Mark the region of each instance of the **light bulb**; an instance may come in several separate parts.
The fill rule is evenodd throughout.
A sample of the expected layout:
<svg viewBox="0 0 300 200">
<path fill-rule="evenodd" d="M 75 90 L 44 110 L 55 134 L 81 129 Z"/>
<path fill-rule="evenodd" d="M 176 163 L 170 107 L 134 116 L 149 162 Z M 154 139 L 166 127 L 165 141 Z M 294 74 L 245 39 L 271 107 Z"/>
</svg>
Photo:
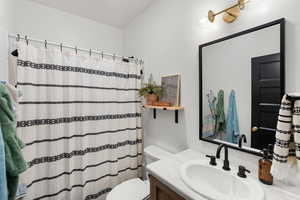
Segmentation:
<svg viewBox="0 0 300 200">
<path fill-rule="evenodd" d="M 208 24 L 209 22 L 208 17 L 206 16 L 204 17 L 203 17 L 199 20 L 200 24 Z"/>
</svg>

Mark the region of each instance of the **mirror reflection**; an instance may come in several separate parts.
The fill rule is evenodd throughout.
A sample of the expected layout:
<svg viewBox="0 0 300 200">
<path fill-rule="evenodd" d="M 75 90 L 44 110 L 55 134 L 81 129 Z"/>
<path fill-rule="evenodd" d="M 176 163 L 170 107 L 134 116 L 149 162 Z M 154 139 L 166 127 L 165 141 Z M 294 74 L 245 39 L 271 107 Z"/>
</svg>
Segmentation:
<svg viewBox="0 0 300 200">
<path fill-rule="evenodd" d="M 275 144 L 275 134 L 278 112 L 280 105 L 281 97 L 284 91 L 283 72 L 281 68 L 280 39 L 280 23 L 257 31 L 207 46 L 202 49 L 202 139 L 220 142 L 225 142 L 238 145 L 239 141 L 246 147 L 257 149 L 267 148 L 269 144 Z"/>
</svg>

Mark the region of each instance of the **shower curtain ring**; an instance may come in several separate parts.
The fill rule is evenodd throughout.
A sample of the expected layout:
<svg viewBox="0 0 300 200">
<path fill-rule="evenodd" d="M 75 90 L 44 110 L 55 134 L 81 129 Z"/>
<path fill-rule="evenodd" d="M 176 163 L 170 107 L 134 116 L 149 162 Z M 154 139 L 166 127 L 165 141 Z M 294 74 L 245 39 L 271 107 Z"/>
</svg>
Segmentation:
<svg viewBox="0 0 300 200">
<path fill-rule="evenodd" d="M 116 54 L 113 54 L 113 59 L 115 62 L 116 56 Z"/>
<path fill-rule="evenodd" d="M 29 44 L 28 36 L 25 36 L 25 40 L 27 45 Z"/>
<path fill-rule="evenodd" d="M 76 55 L 78 53 L 78 49 L 76 45 L 75 49 Z"/>
<path fill-rule="evenodd" d="M 45 40 L 45 47 L 47 50 L 47 40 Z"/>
<path fill-rule="evenodd" d="M 103 61 L 104 58 L 104 52 L 102 50 L 101 55 Z"/>
<path fill-rule="evenodd" d="M 63 45 L 64 44 L 60 43 L 60 49 L 61 53 L 63 50 Z"/>
<path fill-rule="evenodd" d="M 20 34 L 17 34 L 16 39 L 17 42 L 21 41 L 20 40 Z"/>
<path fill-rule="evenodd" d="M 92 56 L 92 49 L 89 50 L 89 55 Z"/>
</svg>

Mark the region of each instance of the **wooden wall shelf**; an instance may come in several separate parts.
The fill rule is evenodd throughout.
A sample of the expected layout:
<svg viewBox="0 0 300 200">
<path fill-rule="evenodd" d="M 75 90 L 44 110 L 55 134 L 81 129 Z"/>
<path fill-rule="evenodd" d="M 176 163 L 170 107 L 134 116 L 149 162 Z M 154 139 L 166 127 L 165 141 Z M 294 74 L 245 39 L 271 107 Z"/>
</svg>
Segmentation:
<svg viewBox="0 0 300 200">
<path fill-rule="evenodd" d="M 183 110 L 185 108 L 181 106 L 177 107 L 173 106 L 174 107 L 157 106 L 148 105 L 144 105 L 143 107 L 149 109 L 153 109 L 153 118 L 156 119 L 156 111 L 157 109 L 162 110 L 171 111 L 175 111 L 175 123 L 178 123 L 178 114 L 179 110 Z"/>
</svg>

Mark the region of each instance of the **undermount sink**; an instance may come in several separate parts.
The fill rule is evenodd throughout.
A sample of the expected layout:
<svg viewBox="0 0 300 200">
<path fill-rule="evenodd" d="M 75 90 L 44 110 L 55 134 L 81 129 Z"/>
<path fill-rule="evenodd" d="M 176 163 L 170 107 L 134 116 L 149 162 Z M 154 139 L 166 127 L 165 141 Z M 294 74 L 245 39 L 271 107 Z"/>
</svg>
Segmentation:
<svg viewBox="0 0 300 200">
<path fill-rule="evenodd" d="M 200 195 L 210 200 L 264 200 L 264 192 L 262 188 L 258 182 L 251 177 L 243 178 L 237 177 L 237 169 L 231 169 L 231 171 L 223 171 L 221 163 L 217 166 L 213 166 L 209 165 L 207 160 L 197 160 L 195 161 L 191 161 L 183 165 L 180 170 L 180 175 L 183 181 L 187 186 Z"/>
</svg>

